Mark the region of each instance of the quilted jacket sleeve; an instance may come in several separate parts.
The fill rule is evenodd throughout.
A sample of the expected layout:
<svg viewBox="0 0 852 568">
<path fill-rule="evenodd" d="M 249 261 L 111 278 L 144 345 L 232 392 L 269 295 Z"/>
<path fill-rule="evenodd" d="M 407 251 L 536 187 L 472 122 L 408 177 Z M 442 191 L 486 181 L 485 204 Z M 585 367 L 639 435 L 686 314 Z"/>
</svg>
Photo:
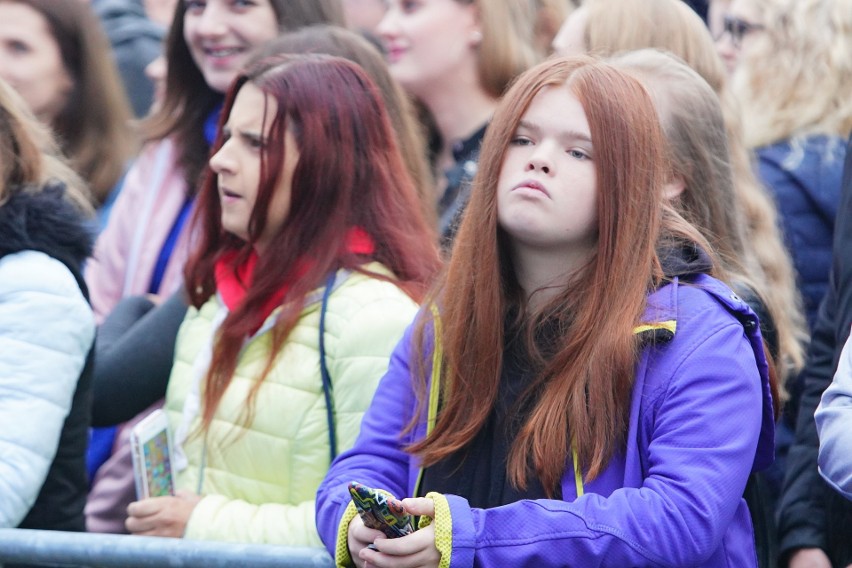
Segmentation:
<svg viewBox="0 0 852 568">
<path fill-rule="evenodd" d="M 76 385 L 94 338 L 94 319 L 91 311 L 70 271 L 59 262 L 40 252 L 27 251 L 0 258 L 0 504 L 0 527 L 15 527 L 22 521 L 37 497 L 56 452 L 61 430 L 71 406 Z"/>
<path fill-rule="evenodd" d="M 363 286 L 371 292 L 352 294 L 342 292 L 334 298 L 334 305 L 329 307 L 326 324 L 326 363 L 333 381 L 338 451 L 342 452 L 353 446 L 363 416 L 369 406 L 379 381 L 387 370 L 391 353 L 416 313 L 417 305 L 393 284 L 372 281 Z M 195 509 L 187 527 L 186 538 L 270 543 L 297 546 L 321 546 L 314 519 L 315 495 L 312 491 L 301 503 L 256 505 L 219 496 L 206 496 Z M 318 473 L 321 480 L 326 473 L 324 468 L 321 472 L 305 472 L 304 476 Z"/>
</svg>

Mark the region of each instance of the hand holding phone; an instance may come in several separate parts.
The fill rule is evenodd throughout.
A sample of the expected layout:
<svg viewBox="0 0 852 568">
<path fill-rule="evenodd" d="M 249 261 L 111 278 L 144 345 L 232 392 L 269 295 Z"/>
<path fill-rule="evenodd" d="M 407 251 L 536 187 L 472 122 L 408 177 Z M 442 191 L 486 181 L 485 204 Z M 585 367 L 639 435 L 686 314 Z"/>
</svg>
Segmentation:
<svg viewBox="0 0 852 568">
<path fill-rule="evenodd" d="M 351 497 L 365 526 L 381 531 L 389 538 L 396 538 L 410 534 L 414 531 L 412 516 L 407 513 L 399 500 L 354 481 L 348 486 Z"/>
</svg>

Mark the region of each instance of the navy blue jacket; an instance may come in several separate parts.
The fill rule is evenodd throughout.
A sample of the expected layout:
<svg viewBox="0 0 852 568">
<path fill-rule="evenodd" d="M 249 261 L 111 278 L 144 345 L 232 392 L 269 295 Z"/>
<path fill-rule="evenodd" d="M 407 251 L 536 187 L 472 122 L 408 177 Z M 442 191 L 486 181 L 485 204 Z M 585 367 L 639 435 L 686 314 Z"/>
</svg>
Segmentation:
<svg viewBox="0 0 852 568">
<path fill-rule="evenodd" d="M 789 140 L 757 149 L 760 178 L 773 194 L 778 206 L 786 244 L 791 254 L 797 274 L 798 286 L 803 298 L 809 329 L 813 329 L 819 304 L 826 292 L 832 259 L 832 238 L 840 195 L 841 180 L 846 149 L 845 140 L 838 137 L 814 136 L 793 141 Z"/>
</svg>

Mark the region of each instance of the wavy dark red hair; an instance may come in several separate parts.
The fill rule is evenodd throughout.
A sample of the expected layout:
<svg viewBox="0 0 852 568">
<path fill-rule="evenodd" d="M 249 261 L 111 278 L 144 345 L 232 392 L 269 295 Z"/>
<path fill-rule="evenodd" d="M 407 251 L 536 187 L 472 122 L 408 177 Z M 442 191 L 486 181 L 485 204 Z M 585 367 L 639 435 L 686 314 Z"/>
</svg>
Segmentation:
<svg viewBox="0 0 852 568">
<path fill-rule="evenodd" d="M 264 303 L 286 282 L 288 286 L 280 316 L 272 332 L 273 344 L 264 376 L 299 317 L 307 294 L 323 284 L 329 273 L 342 268 L 363 273 L 366 260 L 377 260 L 394 273 L 394 281 L 415 300 L 421 300 L 440 265 L 435 234 L 423 217 L 416 191 L 400 154 L 395 135 L 377 88 L 361 68 L 345 59 L 319 55 L 284 55 L 262 60 L 236 78 L 226 97 L 213 152 L 223 144 L 221 133 L 240 88 L 250 82 L 277 103 L 277 111 L 264 116 L 264 122 L 271 121 L 270 134 L 261 155 L 259 191 L 249 223 L 247 242 L 223 230 L 221 223 L 221 208 L 216 177 L 208 170 L 199 194 L 194 221 L 201 239 L 184 272 L 190 302 L 198 308 L 215 293 L 215 264 L 224 254 L 236 251 L 243 260 L 252 254 L 256 240 L 264 232 L 267 211 L 282 172 L 286 129 L 293 132 L 301 154 L 293 176 L 290 206 L 287 219 L 260 254 L 252 283 L 242 304 L 228 315 L 219 331 L 204 396 L 202 424 L 208 426 L 237 365 L 238 354 L 246 337 L 262 324 Z M 346 245 L 347 232 L 358 226 L 371 237 L 376 247 L 370 258 L 351 252 Z M 294 267 L 303 267 L 296 279 Z"/>
<path fill-rule="evenodd" d="M 689 225 L 662 204 L 661 189 L 667 178 L 664 137 L 651 99 L 638 81 L 608 64 L 587 57 L 551 59 L 524 73 L 505 95 L 485 136 L 471 198 L 445 275 L 433 297 L 440 307 L 443 349 L 441 411 L 431 436 L 409 448 L 427 467 L 467 447 L 494 408 L 500 381 L 505 323 L 510 314 L 518 313 L 530 336 L 545 318 L 557 321 L 560 332 L 552 354 L 534 354 L 542 369 L 519 403 L 530 403 L 531 411 L 512 446 L 507 467 L 510 481 L 524 488 L 531 473 L 538 476 L 545 490 L 553 495 L 570 460 L 572 440 L 587 480 L 597 477 L 626 436 L 632 385 L 639 349 L 633 330 L 645 310 L 647 294 L 665 279 L 657 252 L 665 239 L 707 246 L 703 238 Z M 598 238 L 596 250 L 580 274 L 540 313 L 529 311 L 513 270 L 508 236 L 498 225 L 496 190 L 504 153 L 531 101 L 543 88 L 566 85 L 584 107 L 593 141 L 598 195 Z M 429 360 L 431 324 L 423 320 L 414 332 L 420 360 Z M 426 389 L 426 372 L 419 372 L 418 386 L 421 416 Z"/>
</svg>

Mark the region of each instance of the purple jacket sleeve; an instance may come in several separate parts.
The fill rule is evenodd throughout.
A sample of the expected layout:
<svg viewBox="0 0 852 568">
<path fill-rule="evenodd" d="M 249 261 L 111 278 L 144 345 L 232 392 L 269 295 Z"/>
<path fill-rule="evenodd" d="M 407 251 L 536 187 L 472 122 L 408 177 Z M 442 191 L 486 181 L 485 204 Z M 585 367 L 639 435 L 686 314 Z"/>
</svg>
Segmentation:
<svg viewBox="0 0 852 568">
<path fill-rule="evenodd" d="M 411 435 L 402 436 L 416 404 L 410 378 L 409 355 L 412 329 L 410 326 L 392 354 L 387 373 L 381 380 L 370 406 L 362 421 L 360 433 L 353 447 L 335 460 L 317 493 L 316 502 L 316 518 L 319 535 L 334 557 L 339 525 L 350 499 L 347 487 L 350 481 L 358 481 L 370 487 L 385 490 L 400 498 L 409 496 L 410 461 L 412 457 L 401 449 L 410 441 Z"/>
<path fill-rule="evenodd" d="M 448 495 L 452 520 L 452 566 L 551 566 L 579 565 L 586 567 L 694 566 L 706 563 L 719 548 L 727 529 L 744 509 L 742 494 L 751 468 L 761 426 L 762 392 L 754 354 L 738 322 L 731 322 L 699 338 L 681 342 L 677 352 L 660 356 L 666 361 L 654 367 L 670 376 L 652 393 L 644 392 L 640 419 L 650 439 L 638 441 L 646 445 L 647 475 L 640 487 L 616 489 L 609 497 L 588 493 L 571 503 L 551 500 L 523 501 L 493 509 L 471 509 L 463 498 Z"/>
</svg>

